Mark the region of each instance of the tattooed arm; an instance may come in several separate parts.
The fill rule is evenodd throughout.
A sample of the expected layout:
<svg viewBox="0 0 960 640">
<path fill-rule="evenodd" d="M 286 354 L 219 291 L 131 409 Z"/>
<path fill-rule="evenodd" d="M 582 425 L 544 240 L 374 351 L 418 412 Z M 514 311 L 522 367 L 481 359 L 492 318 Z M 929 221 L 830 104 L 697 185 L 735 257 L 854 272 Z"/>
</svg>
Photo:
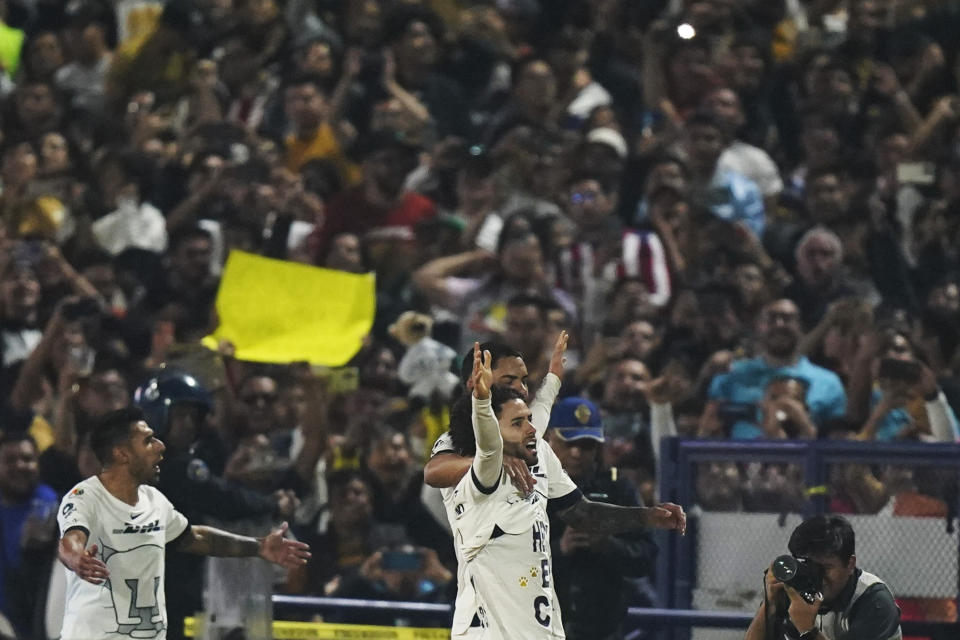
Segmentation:
<svg viewBox="0 0 960 640">
<path fill-rule="evenodd" d="M 560 513 L 560 517 L 570 526 L 585 532 L 608 534 L 616 534 L 654 528 L 671 530 L 676 528 L 681 534 L 685 533 L 686 516 L 681 506 L 671 503 L 664 503 L 651 507 L 627 507 L 595 502 L 583 498 L 572 506 Z"/>
<path fill-rule="evenodd" d="M 311 555 L 307 544 L 283 538 L 288 526 L 284 523 L 264 538 L 256 538 L 239 535 L 211 527 L 193 525 L 178 544 L 178 549 L 185 552 L 200 555 L 223 557 L 260 557 L 270 562 L 290 568 L 294 568 L 305 564 Z"/>
</svg>

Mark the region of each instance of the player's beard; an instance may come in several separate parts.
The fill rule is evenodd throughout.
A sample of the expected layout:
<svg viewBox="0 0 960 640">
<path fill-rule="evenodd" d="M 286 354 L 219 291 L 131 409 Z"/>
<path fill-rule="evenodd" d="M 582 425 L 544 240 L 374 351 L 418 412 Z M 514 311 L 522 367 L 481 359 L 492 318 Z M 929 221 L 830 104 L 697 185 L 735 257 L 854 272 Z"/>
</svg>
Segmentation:
<svg viewBox="0 0 960 640">
<path fill-rule="evenodd" d="M 504 454 L 518 458 L 524 461 L 527 465 L 531 467 L 538 464 L 538 455 L 536 449 L 531 450 L 526 447 L 525 443 L 504 442 Z"/>
</svg>

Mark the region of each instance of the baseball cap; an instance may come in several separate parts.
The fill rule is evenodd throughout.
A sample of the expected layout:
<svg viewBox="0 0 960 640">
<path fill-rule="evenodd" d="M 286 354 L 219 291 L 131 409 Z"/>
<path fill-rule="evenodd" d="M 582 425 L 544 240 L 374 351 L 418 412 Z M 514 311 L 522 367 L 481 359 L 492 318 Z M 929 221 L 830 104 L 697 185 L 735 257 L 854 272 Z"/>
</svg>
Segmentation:
<svg viewBox="0 0 960 640">
<path fill-rule="evenodd" d="M 556 403 L 553 408 L 548 425 L 548 429 L 552 429 L 562 440 L 568 441 L 582 439 L 592 439 L 598 442 L 604 442 L 604 433 L 600 413 L 595 404 L 585 398 L 577 397 L 568 397 Z"/>
<path fill-rule="evenodd" d="M 590 131 L 585 138 L 587 142 L 606 146 L 613 150 L 621 160 L 625 159 L 628 154 L 628 146 L 622 134 L 618 131 L 612 128 L 606 127 L 598 127 Z"/>
</svg>

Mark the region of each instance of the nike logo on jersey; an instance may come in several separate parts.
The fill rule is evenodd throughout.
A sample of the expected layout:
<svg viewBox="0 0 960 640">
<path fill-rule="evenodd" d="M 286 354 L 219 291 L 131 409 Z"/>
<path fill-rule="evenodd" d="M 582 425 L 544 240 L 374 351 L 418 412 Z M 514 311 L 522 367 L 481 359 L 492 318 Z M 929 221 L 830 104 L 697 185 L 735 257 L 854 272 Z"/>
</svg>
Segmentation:
<svg viewBox="0 0 960 640">
<path fill-rule="evenodd" d="M 129 523 L 125 523 L 125 527 L 121 529 L 114 529 L 113 534 L 137 534 L 158 532 L 164 529 L 161 527 L 159 519 L 152 522 L 139 525 L 134 525 Z"/>
<path fill-rule="evenodd" d="M 142 513 L 138 514 L 131 514 L 131 520 L 135 520 L 136 519 L 142 515 Z"/>
</svg>

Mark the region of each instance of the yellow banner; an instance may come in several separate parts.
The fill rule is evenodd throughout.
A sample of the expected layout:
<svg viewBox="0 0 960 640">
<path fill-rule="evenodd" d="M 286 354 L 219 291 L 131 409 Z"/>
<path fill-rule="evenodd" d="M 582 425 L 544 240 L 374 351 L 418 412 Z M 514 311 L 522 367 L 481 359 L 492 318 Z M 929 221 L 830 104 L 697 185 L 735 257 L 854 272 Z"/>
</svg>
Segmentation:
<svg viewBox="0 0 960 640">
<path fill-rule="evenodd" d="M 273 621 L 273 639 L 278 640 L 449 640 L 451 631 L 444 629 L 401 627 L 388 627 L 326 623 L 316 623 Z M 186 618 L 184 629 L 186 637 L 195 637 L 199 621 L 194 618 Z"/>
<path fill-rule="evenodd" d="M 213 350 L 221 339 L 234 343 L 237 359 L 260 362 L 279 363 L 306 361 L 316 365 L 341 366 L 350 360 L 361 348 L 362 341 L 372 327 L 375 310 L 375 281 L 373 273 L 359 275 L 232 251 L 226 263 L 216 301 L 216 308 L 220 323 L 214 334 L 204 339 L 204 344 Z"/>
</svg>

